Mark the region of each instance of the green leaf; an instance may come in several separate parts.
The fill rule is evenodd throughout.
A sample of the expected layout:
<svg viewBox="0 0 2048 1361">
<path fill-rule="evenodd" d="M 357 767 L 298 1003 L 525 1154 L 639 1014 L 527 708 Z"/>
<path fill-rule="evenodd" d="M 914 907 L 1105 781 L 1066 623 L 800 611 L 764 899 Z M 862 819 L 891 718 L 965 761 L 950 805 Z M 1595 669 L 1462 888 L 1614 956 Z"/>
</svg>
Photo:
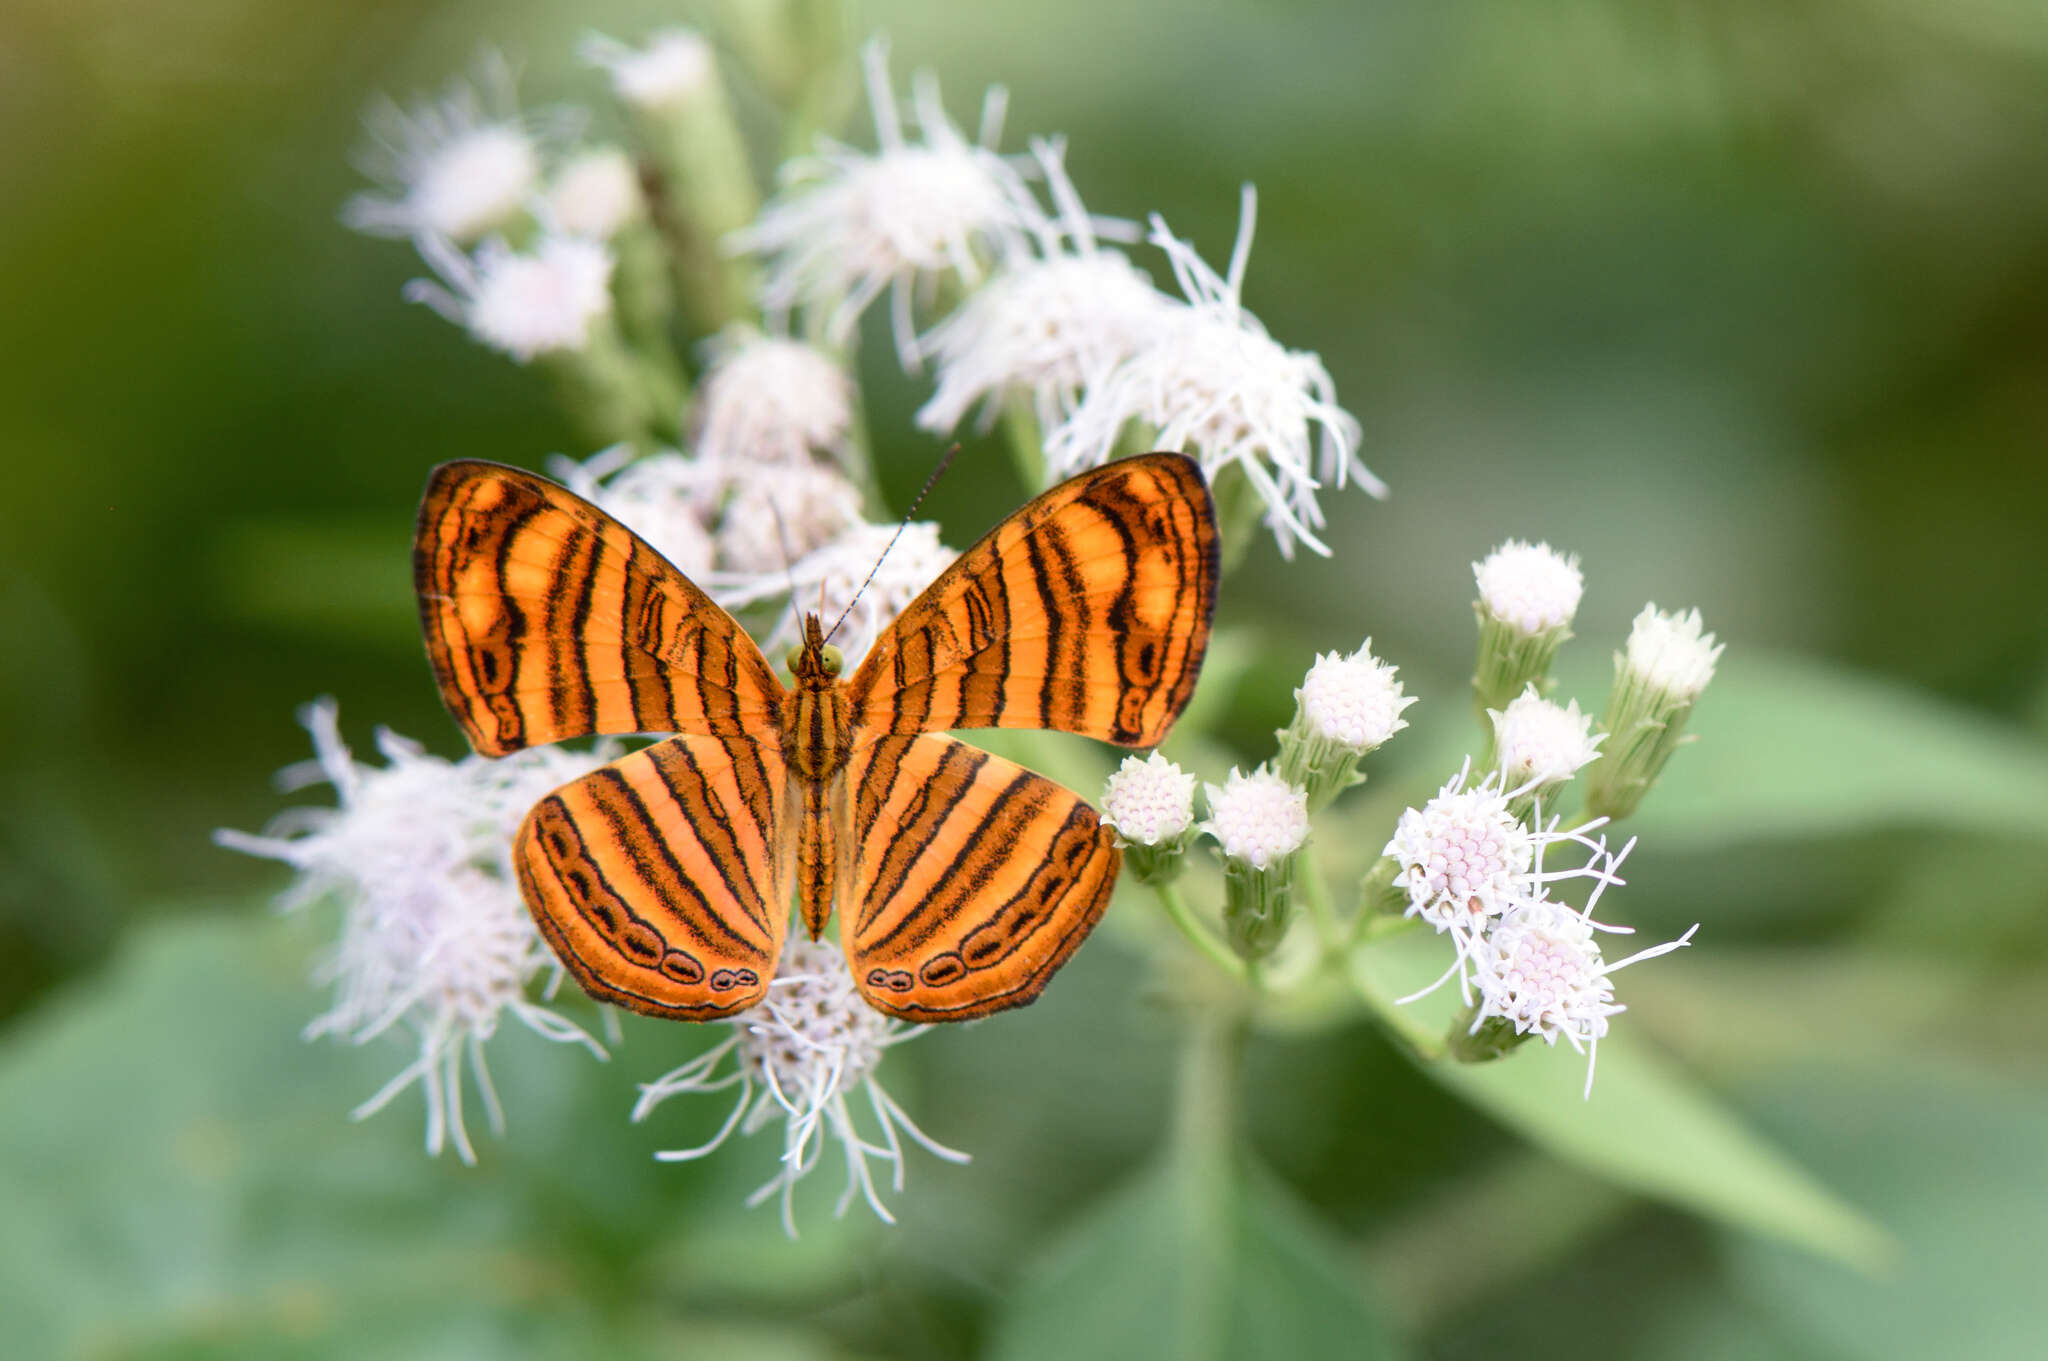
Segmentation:
<svg viewBox="0 0 2048 1361">
<path fill-rule="evenodd" d="M 1741 840 L 1807 838 L 1893 825 L 1949 826 L 1989 834 L 2048 837 L 2048 746 L 2022 730 L 1982 718 L 1903 686 L 1794 657 L 1739 652 L 1732 646 L 1695 711 L 1688 730 L 1700 739 L 1681 747 L 1627 829 L 1664 848 L 1698 849 Z"/>
<path fill-rule="evenodd" d="M 1022 1283 L 998 1320 L 989 1354 L 996 1361 L 1146 1361 L 1292 1361 L 1300 1357 L 1395 1358 L 1401 1350 L 1342 1267 L 1343 1251 L 1271 1180 L 1237 1171 L 1204 1170 L 1188 1159 L 1169 1159 L 1097 1204 Z"/>
<path fill-rule="evenodd" d="M 1586 1060 L 1563 1044 L 1551 1049 L 1532 1041 L 1497 1062 L 1478 1064 L 1428 1060 L 1423 1067 L 1441 1084 L 1547 1151 L 1622 1186 L 1870 1270 L 1889 1260 L 1889 1239 L 1874 1224 L 1781 1153 L 1640 1039 L 1623 1020 L 1598 1047 L 1597 1081 L 1590 1100 L 1582 1099 Z M 1389 1028 L 1424 1053 L 1437 1051 L 1459 1001 L 1455 984 L 1406 1007 L 1393 1001 L 1429 984 L 1451 961 L 1448 941 L 1425 931 L 1411 929 L 1369 943 L 1352 952 L 1352 977 L 1362 996 Z"/>
</svg>

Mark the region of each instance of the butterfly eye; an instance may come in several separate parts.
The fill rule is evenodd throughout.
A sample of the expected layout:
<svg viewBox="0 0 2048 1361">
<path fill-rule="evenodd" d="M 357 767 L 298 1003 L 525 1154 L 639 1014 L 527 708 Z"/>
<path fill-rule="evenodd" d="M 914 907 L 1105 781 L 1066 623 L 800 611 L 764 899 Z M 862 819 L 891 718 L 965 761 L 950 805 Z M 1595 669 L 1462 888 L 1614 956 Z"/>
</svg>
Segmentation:
<svg viewBox="0 0 2048 1361">
<path fill-rule="evenodd" d="M 829 676 L 838 676 L 843 668 L 843 654 L 836 646 L 826 645 L 822 651 L 822 665 L 824 673 Z"/>
<path fill-rule="evenodd" d="M 793 675 L 797 673 L 801 657 L 802 658 L 804 649 L 800 646 L 795 646 L 790 649 L 786 655 L 785 664 L 788 671 Z"/>
</svg>

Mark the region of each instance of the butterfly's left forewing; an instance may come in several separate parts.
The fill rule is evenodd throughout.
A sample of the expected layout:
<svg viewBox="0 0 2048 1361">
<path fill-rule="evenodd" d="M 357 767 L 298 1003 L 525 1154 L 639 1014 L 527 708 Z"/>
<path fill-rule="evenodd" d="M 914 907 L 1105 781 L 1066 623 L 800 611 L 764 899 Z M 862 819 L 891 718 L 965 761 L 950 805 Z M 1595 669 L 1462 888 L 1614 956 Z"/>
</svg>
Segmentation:
<svg viewBox="0 0 2048 1361">
<path fill-rule="evenodd" d="M 514 865 L 538 926 L 578 982 L 594 997 L 652 1015 L 695 1021 L 728 1016 L 765 997 L 787 932 L 791 832 L 786 767 L 772 741 L 681 735 L 615 761 L 549 794 L 530 812 L 514 843 Z"/>
</svg>

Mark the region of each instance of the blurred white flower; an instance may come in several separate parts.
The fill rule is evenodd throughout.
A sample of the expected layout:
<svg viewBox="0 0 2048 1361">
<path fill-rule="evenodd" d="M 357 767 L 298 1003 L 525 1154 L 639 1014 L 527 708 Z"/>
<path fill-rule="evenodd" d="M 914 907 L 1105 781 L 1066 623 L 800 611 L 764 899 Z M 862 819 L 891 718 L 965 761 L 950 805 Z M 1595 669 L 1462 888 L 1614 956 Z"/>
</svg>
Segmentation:
<svg viewBox="0 0 2048 1361">
<path fill-rule="evenodd" d="M 1096 221 L 1088 215 L 1063 166 L 1064 144 L 1056 139 L 1034 141 L 1031 149 L 1042 170 L 1057 213 L 1031 225 L 1038 247 L 1036 254 L 1018 253 L 919 343 L 938 362 L 936 392 L 917 415 L 918 425 L 940 434 L 955 429 L 977 403 L 988 417 L 1009 397 L 1028 397 L 1041 430 L 1048 432 L 1072 414 L 1082 394 L 1138 350 L 1174 315 L 1175 307 L 1121 252 L 1098 245 Z"/>
<path fill-rule="evenodd" d="M 289 910 L 333 894 L 343 907 L 342 938 L 316 970 L 315 980 L 335 986 L 335 1004 L 307 1027 L 307 1037 L 331 1034 L 361 1045 L 401 1025 L 416 1036 L 417 1056 L 392 1081 L 353 1112 L 357 1119 L 375 1113 L 416 1081 L 424 1088 L 428 1110 L 426 1145 L 432 1155 L 451 1142 L 464 1163 L 477 1161 L 463 1118 L 463 1063 L 467 1061 L 494 1130 L 502 1130 L 503 1116 L 485 1064 L 483 1047 L 506 1012 L 549 1040 L 580 1043 L 602 1058 L 602 1048 L 580 1028 L 527 998 L 538 974 L 559 968 L 520 900 L 509 856 L 513 833 L 531 805 L 550 790 L 593 769 L 614 753 L 538 748 L 495 761 L 473 756 L 454 763 L 425 754 L 416 744 L 381 729 L 377 739 L 385 766 L 360 765 L 341 741 L 333 701 L 320 701 L 301 715 L 314 740 L 316 759 L 282 773 L 289 789 L 324 780 L 335 787 L 338 807 L 287 809 L 261 837 L 225 829 L 214 835 L 224 847 L 286 862 L 300 874 L 279 905 Z"/>
<path fill-rule="evenodd" d="M 1262 765 L 1248 776 L 1233 767 L 1224 785 L 1204 784 L 1204 792 L 1211 814 L 1198 828 L 1219 842 L 1225 856 L 1263 870 L 1297 851 L 1306 841 L 1309 831 L 1305 792 Z"/>
<path fill-rule="evenodd" d="M 1688 945 L 1698 926 L 1690 927 L 1679 939 L 1638 952 L 1614 964 L 1606 963 L 1594 939 L 1595 930 L 1626 934 L 1630 929 L 1595 922 L 1591 916 L 1604 888 L 1623 882 L 1615 872 L 1634 844 L 1633 840 L 1613 854 L 1600 849 L 1583 874 L 1596 880 L 1586 908 L 1577 911 L 1538 892 L 1519 900 L 1472 951 L 1472 982 L 1480 996 L 1472 1033 L 1496 1016 L 1511 1023 L 1517 1035 L 1534 1034 L 1553 1046 L 1560 1037 L 1588 1058 L 1585 1094 L 1590 1097 L 1599 1040 L 1607 1034 L 1609 1018 L 1626 1009 L 1613 1001 L 1612 972 Z"/>
<path fill-rule="evenodd" d="M 566 162 L 554 175 L 547 190 L 548 215 L 555 229 L 568 236 L 606 242 L 624 227 L 645 216 L 646 207 L 637 170 L 628 154 L 614 146 L 585 151 Z"/>
<path fill-rule="evenodd" d="M 1581 713 L 1575 700 L 1563 707 L 1542 698 L 1532 684 L 1502 710 L 1487 709 L 1493 727 L 1498 766 L 1505 784 L 1511 788 L 1527 787 L 1544 796 L 1575 776 L 1579 770 L 1599 757 L 1599 745 L 1606 735 L 1591 732 L 1593 715 Z"/>
<path fill-rule="evenodd" d="M 748 1136 L 775 1122 L 782 1122 L 781 1166 L 776 1175 L 748 1198 L 749 1207 L 779 1196 L 784 1230 L 794 1238 L 793 1196 L 796 1184 L 820 1165 L 829 1141 L 840 1143 L 848 1179 L 835 1213 L 843 1215 L 858 1194 L 884 1222 L 895 1222 L 877 1188 L 871 1164 L 876 1158 L 893 1167 L 892 1190 L 901 1193 L 904 1181 L 903 1135 L 945 1161 L 966 1162 L 968 1155 L 943 1146 L 922 1132 L 873 1076 L 885 1050 L 922 1032 L 926 1027 L 908 1025 L 869 1007 L 858 993 L 842 953 L 828 942 L 798 939 L 787 943 L 766 1000 L 731 1020 L 732 1035 L 702 1055 L 643 1087 L 631 1118 L 641 1122 L 664 1101 L 677 1094 L 739 1090 L 739 1097 L 719 1131 L 702 1146 L 656 1153 L 661 1161 L 682 1161 L 702 1157 L 720 1147 L 735 1130 Z M 848 1098 L 864 1094 L 880 1143 L 862 1133 Z"/>
<path fill-rule="evenodd" d="M 517 111 L 512 72 L 500 54 L 488 53 L 477 63 L 475 83 L 457 81 L 437 100 L 419 100 L 409 110 L 382 98 L 365 115 L 371 142 L 358 158 L 358 167 L 385 192 L 359 194 L 345 205 L 342 218 L 350 226 L 370 234 L 392 236 L 437 236 L 466 246 L 518 219 L 540 183 L 545 131 Z"/>
<path fill-rule="evenodd" d="M 936 523 L 915 521 L 902 525 L 859 523 L 825 546 L 797 560 L 787 571 L 765 572 L 750 581 L 738 577 L 727 583 L 720 597 L 730 608 L 773 597 L 793 589 L 790 601 L 764 649 L 772 658 L 801 640 L 803 616 L 820 613 L 831 643 L 842 651 L 849 674 L 881 632 L 959 556 L 940 541 Z"/>
<path fill-rule="evenodd" d="M 405 299 L 428 305 L 482 343 L 523 363 L 545 354 L 580 351 L 589 344 L 594 324 L 612 313 L 610 282 L 614 259 L 604 244 L 580 238 L 548 235 L 529 252 L 516 251 L 499 238 L 486 239 L 473 256 L 464 255 L 443 238 L 427 235 L 418 242 L 423 257 L 445 284 L 423 279 L 410 282 L 404 290 Z"/>
<path fill-rule="evenodd" d="M 1196 778 L 1154 751 L 1145 757 L 1127 756 L 1106 783 L 1103 804 L 1105 819 L 1124 841 L 1146 846 L 1159 846 L 1181 839 L 1192 829 Z"/>
<path fill-rule="evenodd" d="M 863 62 L 879 145 L 872 155 L 827 142 L 819 155 L 791 160 L 781 169 L 781 189 L 752 225 L 728 238 L 728 248 L 761 256 L 767 262 L 761 300 L 774 329 L 781 330 L 797 307 L 822 315 L 822 335 L 834 346 L 846 344 L 866 307 L 885 291 L 890 291 L 896 346 L 904 369 L 916 369 L 920 359 L 912 309 L 912 287 L 950 273 L 970 288 L 980 282 L 987 263 L 977 252 L 1006 256 L 1021 246 L 1026 225 L 1039 211 L 1017 171 L 994 152 L 1005 98 L 999 87 L 987 92 L 979 141 L 971 142 L 952 124 L 941 103 L 936 78 L 926 71 L 914 75 L 912 105 L 921 139 L 906 141 L 886 67 L 886 45 L 875 39 L 864 48 Z"/>
<path fill-rule="evenodd" d="M 1635 684 L 1676 704 L 1694 704 L 1711 680 L 1723 648 L 1711 633 L 1704 633 L 1700 611 L 1663 612 L 1650 603 L 1635 618 L 1626 644 L 1625 667 Z"/>
<path fill-rule="evenodd" d="M 1553 550 L 1547 543 L 1533 544 L 1510 539 L 1473 567 L 1482 608 L 1490 617 L 1508 625 L 1521 634 L 1534 636 L 1570 625 L 1583 593 L 1583 576 L 1576 557 Z"/>
<path fill-rule="evenodd" d="M 653 35 L 643 47 L 635 47 L 601 35 L 591 35 L 579 46 L 578 55 L 588 63 L 604 68 L 610 75 L 614 93 L 626 106 L 647 113 L 659 113 L 675 109 L 704 87 L 715 67 L 711 46 L 698 32 L 676 27 Z"/>
<path fill-rule="evenodd" d="M 862 523 L 860 491 L 835 467 L 806 461 L 770 467 L 745 462 L 737 467 L 715 533 L 716 565 L 721 573 L 787 580 L 784 570 Z"/>
<path fill-rule="evenodd" d="M 1284 555 L 1298 542 L 1325 556 L 1330 550 L 1315 534 L 1325 521 L 1315 493 L 1326 483 L 1341 487 L 1354 477 L 1372 496 L 1385 496 L 1386 488 L 1355 456 L 1361 432 L 1357 420 L 1336 404 L 1333 381 L 1317 354 L 1283 348 L 1241 304 L 1241 291 L 1256 219 L 1256 195 L 1248 185 L 1243 192 L 1240 227 L 1227 275 L 1219 276 L 1155 214 L 1149 240 L 1167 254 L 1187 302 L 1172 307 L 1138 350 L 1087 391 L 1069 419 L 1046 437 L 1046 455 L 1054 471 L 1067 474 L 1104 462 L 1112 455 L 1126 426 L 1135 420 L 1155 432 L 1151 447 L 1186 451 L 1197 457 L 1211 482 L 1227 466 L 1237 465 L 1266 506 L 1266 519 Z"/>
<path fill-rule="evenodd" d="M 700 422 L 695 441 L 698 452 L 707 459 L 795 465 L 819 454 L 844 465 L 851 457 L 855 394 L 852 378 L 843 367 L 819 349 L 794 340 L 737 331 L 719 338 L 701 385 Z"/>
<path fill-rule="evenodd" d="M 715 563 L 711 525 L 727 491 L 727 471 L 669 450 L 634 459 L 632 446 L 621 444 L 605 450 L 580 463 L 559 456 L 549 461 L 549 471 L 564 485 L 626 525 L 693 581 L 710 574 Z"/>
</svg>

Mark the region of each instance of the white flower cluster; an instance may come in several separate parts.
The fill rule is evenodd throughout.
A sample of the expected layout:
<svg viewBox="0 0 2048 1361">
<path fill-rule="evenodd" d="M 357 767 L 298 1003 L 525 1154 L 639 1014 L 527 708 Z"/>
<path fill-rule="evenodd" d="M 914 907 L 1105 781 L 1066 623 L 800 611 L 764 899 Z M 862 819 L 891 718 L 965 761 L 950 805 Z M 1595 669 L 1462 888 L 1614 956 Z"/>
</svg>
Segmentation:
<svg viewBox="0 0 2048 1361">
<path fill-rule="evenodd" d="M 1155 751 L 1145 757 L 1127 756 L 1107 779 L 1103 801 L 1104 818 L 1125 842 L 1154 848 L 1184 838 L 1193 827 L 1193 806 L 1197 779 Z"/>
<path fill-rule="evenodd" d="M 776 1175 L 749 1197 L 750 1207 L 779 1194 L 784 1229 L 794 1238 L 793 1195 L 797 1183 L 820 1165 L 828 1140 L 840 1143 L 848 1178 L 836 1212 L 843 1215 L 858 1194 L 884 1222 L 895 1222 L 879 1193 L 870 1163 L 877 1158 L 893 1167 L 892 1189 L 903 1190 L 904 1158 L 899 1132 L 945 1161 L 966 1162 L 967 1155 L 941 1145 L 922 1132 L 873 1076 L 885 1050 L 924 1031 L 875 1011 L 860 997 L 841 951 L 829 943 L 797 939 L 787 944 L 766 1000 L 731 1021 L 732 1034 L 710 1050 L 651 1083 L 643 1084 L 632 1118 L 641 1122 L 672 1095 L 739 1089 L 739 1097 L 718 1132 L 703 1145 L 656 1154 L 663 1161 L 691 1160 L 717 1150 L 735 1130 L 747 1136 L 779 1120 L 783 1127 L 781 1165 Z M 862 1133 L 848 1097 L 863 1094 L 880 1135 L 878 1144 Z"/>
<path fill-rule="evenodd" d="M 315 974 L 335 989 L 334 1005 L 309 1025 L 307 1036 L 333 1035 L 359 1045 L 401 1027 L 414 1033 L 417 1057 L 353 1113 L 366 1118 L 417 1081 L 427 1094 L 427 1149 L 436 1155 L 450 1142 L 464 1162 L 476 1161 L 463 1116 L 463 1065 L 466 1060 L 495 1131 L 503 1126 L 482 1050 L 506 1012 L 548 1039 L 582 1044 L 602 1058 L 602 1048 L 580 1028 L 529 998 L 538 974 L 560 970 L 521 902 L 509 858 L 512 836 L 527 810 L 545 793 L 594 768 L 611 753 L 537 749 L 496 761 L 473 756 L 450 763 L 385 730 L 377 734 L 383 767 L 357 763 L 340 739 L 334 703 L 322 700 L 303 712 L 317 758 L 282 774 L 287 789 L 325 780 L 336 790 L 337 807 L 288 809 L 260 836 L 229 830 L 215 833 L 219 845 L 291 864 L 299 876 L 280 904 L 290 910 L 332 895 L 343 907 L 342 937 Z"/>
<path fill-rule="evenodd" d="M 1533 829 L 1516 820 L 1508 805 L 1519 791 L 1502 791 L 1498 774 L 1467 788 L 1469 769 L 1460 771 L 1422 808 L 1405 810 L 1384 853 L 1400 867 L 1393 883 L 1409 895 L 1407 913 L 1450 935 L 1457 953 L 1450 970 L 1415 999 L 1456 977 L 1469 1005 L 1478 997 L 1472 1032 L 1496 1018 L 1509 1022 L 1517 1035 L 1536 1035 L 1553 1046 L 1560 1037 L 1588 1058 L 1586 1092 L 1590 1095 L 1598 1041 L 1607 1033 L 1609 1018 L 1624 1009 L 1614 1002 L 1610 974 L 1624 966 L 1688 945 L 1697 926 L 1678 939 L 1608 964 L 1594 941 L 1594 932 L 1628 933 L 1629 929 L 1596 922 L 1591 915 L 1606 887 L 1624 883 L 1616 871 L 1635 844 L 1633 839 L 1616 852 L 1588 834 L 1605 823 L 1602 819 L 1562 832 L 1555 821 Z M 1585 849 L 1588 859 L 1576 868 L 1549 871 L 1543 864 L 1546 849 L 1566 841 Z M 1592 881 L 1585 908 L 1576 910 L 1550 897 L 1552 885 L 1572 879 Z"/>
<path fill-rule="evenodd" d="M 1211 815 L 1199 825 L 1199 830 L 1216 839 L 1227 858 L 1244 862 L 1256 869 L 1265 869 L 1298 851 L 1307 839 L 1310 829 L 1305 792 L 1262 765 L 1248 776 L 1234 767 L 1223 785 L 1205 784 L 1204 791 Z"/>
</svg>

